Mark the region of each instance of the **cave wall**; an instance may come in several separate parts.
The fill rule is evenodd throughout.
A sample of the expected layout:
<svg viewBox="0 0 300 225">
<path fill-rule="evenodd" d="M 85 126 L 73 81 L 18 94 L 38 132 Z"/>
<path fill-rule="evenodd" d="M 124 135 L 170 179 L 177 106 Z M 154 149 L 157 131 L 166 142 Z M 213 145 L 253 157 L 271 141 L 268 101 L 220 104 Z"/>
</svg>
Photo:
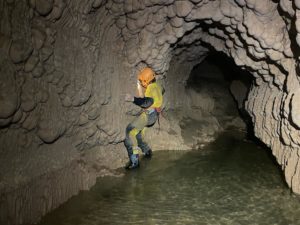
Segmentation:
<svg viewBox="0 0 300 225">
<path fill-rule="evenodd" d="M 126 156 L 122 144 L 126 125 L 133 115 L 137 113 L 137 108 L 123 102 L 124 94 L 134 90 L 137 70 L 146 65 L 151 66 L 159 75 L 167 77 L 161 81 L 166 90 L 166 110 L 185 105 L 187 97 L 183 87 L 192 68 L 198 63 L 212 50 L 221 51 L 235 60 L 236 65 L 251 72 L 255 80 L 248 95 L 245 106 L 253 121 L 256 136 L 269 146 L 284 171 L 287 182 L 294 192 L 300 193 L 299 132 L 300 127 L 299 108 L 299 88 L 298 63 L 300 39 L 299 0 L 279 0 L 274 1 L 248 0 L 168 0 L 164 1 L 152 0 L 83 0 L 1 0 L 0 5 L 0 81 L 0 154 L 1 171 L 0 176 L 1 209 L 0 218 L 13 224 L 36 221 L 41 215 L 55 207 L 77 191 L 90 186 L 95 182 L 96 176 L 91 175 L 91 180 L 85 183 L 83 177 L 77 180 L 73 179 L 74 191 L 66 191 L 65 198 L 59 198 L 59 193 L 40 195 L 46 202 L 51 198 L 57 198 L 57 203 L 50 207 L 39 205 L 35 207 L 45 208 L 32 220 L 26 214 L 26 207 L 31 207 L 34 203 L 27 204 L 24 196 L 14 194 L 14 190 L 31 181 L 33 177 L 45 176 L 49 171 L 68 171 L 73 162 L 80 161 L 83 168 L 104 168 L 110 170 L 121 165 Z M 162 133 L 149 135 L 153 137 L 160 137 L 160 146 L 169 146 L 165 141 L 169 139 L 173 149 L 186 148 L 180 136 L 180 128 L 164 120 L 165 129 Z M 97 169 L 90 174 L 97 174 L 103 169 Z M 60 184 L 51 181 L 52 186 Z M 62 189 L 68 189 L 66 184 Z M 108 163 L 112 160 L 117 163 Z"/>
<path fill-rule="evenodd" d="M 0 41 L 1 53 L 0 62 L 1 66 L 0 117 L 1 130 L 0 141 L 0 224 L 19 224 L 36 222 L 43 215 L 58 206 L 80 190 L 85 190 L 91 187 L 96 181 L 98 175 L 112 174 L 111 170 L 122 166 L 126 155 L 120 143 L 123 139 L 125 127 L 129 117 L 125 113 L 126 105 L 123 104 L 123 91 L 130 88 L 130 75 L 135 71 L 125 63 L 120 53 L 119 32 L 109 15 L 103 17 L 107 12 L 105 7 L 94 13 L 92 5 L 86 12 L 86 2 L 64 1 L 20 1 L 0 1 L 1 23 Z"/>
</svg>

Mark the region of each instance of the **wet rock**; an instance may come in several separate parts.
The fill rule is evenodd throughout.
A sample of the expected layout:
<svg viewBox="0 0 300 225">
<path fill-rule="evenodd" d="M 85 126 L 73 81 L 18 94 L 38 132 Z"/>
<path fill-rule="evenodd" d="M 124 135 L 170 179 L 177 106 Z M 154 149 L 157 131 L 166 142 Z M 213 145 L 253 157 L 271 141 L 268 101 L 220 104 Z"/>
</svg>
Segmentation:
<svg viewBox="0 0 300 225">
<path fill-rule="evenodd" d="M 100 116 L 101 110 L 99 105 L 98 104 L 94 104 L 90 110 L 89 109 L 88 116 L 89 120 L 93 120 L 97 119 L 98 116 Z"/>
<path fill-rule="evenodd" d="M 91 5 L 95 8 L 98 8 L 102 6 L 104 2 L 103 0 L 94 0 L 93 5 Z"/>
<path fill-rule="evenodd" d="M 9 54 L 11 59 L 14 63 L 20 63 L 25 61 L 31 54 L 33 50 L 28 44 L 21 40 L 17 40 L 19 41 L 13 41 L 9 50 Z"/>
<path fill-rule="evenodd" d="M 54 0 L 54 3 L 53 8 L 51 12 L 50 17 L 53 18 L 51 19 L 55 21 L 59 19 L 60 19 L 66 6 L 66 4 L 65 0 Z"/>
<path fill-rule="evenodd" d="M 186 17 L 191 11 L 194 6 L 190 1 L 176 1 L 174 5 L 175 6 L 175 10 L 174 10 L 179 17 Z"/>
<path fill-rule="evenodd" d="M 44 142 L 49 144 L 54 142 L 60 137 L 62 133 L 58 130 L 45 127 L 40 127 L 39 126 L 37 134 L 40 139 Z M 41 125 L 43 126 L 43 124 Z"/>
<path fill-rule="evenodd" d="M 28 115 L 30 116 L 27 116 L 25 120 L 22 124 L 22 126 L 25 130 L 30 131 L 34 129 L 37 125 L 38 119 L 39 119 L 37 113 L 35 112 L 32 113 Z"/>
<path fill-rule="evenodd" d="M 35 87 L 36 83 L 35 82 L 31 80 L 27 80 L 23 85 L 22 87 L 21 98 L 21 107 L 23 111 L 28 112 L 32 111 L 36 106 L 37 104 L 35 98 L 36 89 Z"/>
<path fill-rule="evenodd" d="M 39 121 L 37 127 L 37 131 L 36 133 L 39 138 L 44 142 L 49 144 L 55 142 L 59 137 L 63 135 L 66 129 L 65 125 L 62 120 L 58 118 L 54 118 L 51 116 L 47 119 L 44 118 L 46 117 L 42 115 L 42 117 Z"/>
<path fill-rule="evenodd" d="M 55 0 L 35 0 L 35 4 L 37 12 L 41 15 L 44 16 L 48 15 L 51 11 L 53 7 L 54 1 Z"/>
<path fill-rule="evenodd" d="M 119 17 L 116 21 L 116 26 L 120 29 L 124 28 L 126 25 L 126 17 Z"/>
<path fill-rule="evenodd" d="M 9 50 L 11 43 L 11 42 L 10 38 L 0 33 L 0 49 L 1 49 L 5 50 L 3 51 L 7 53 Z"/>
<path fill-rule="evenodd" d="M 36 67 L 39 62 L 39 57 L 36 55 L 31 55 L 25 64 L 24 69 L 25 72 L 30 72 Z"/>
<path fill-rule="evenodd" d="M 42 48 L 46 39 L 46 34 L 42 31 L 39 29 L 36 28 L 32 29 L 32 40 L 34 49 L 38 50 Z"/>
<path fill-rule="evenodd" d="M 12 119 L 12 123 L 16 123 L 20 121 L 23 115 L 23 114 L 22 110 L 19 109 L 14 115 Z"/>
<path fill-rule="evenodd" d="M 184 22 L 182 18 L 178 17 L 175 17 L 171 19 L 170 22 L 173 27 L 177 27 L 177 28 L 182 26 Z"/>
<path fill-rule="evenodd" d="M 0 106 L 1 104 L 0 111 L 0 118 L 3 119 L 7 119 L 12 116 L 17 110 L 19 106 L 19 93 L 14 76 L 14 72 L 12 68 L 13 67 L 10 67 L 11 62 L 5 61 L 0 65 L 0 75 L 1 73 L 0 80 Z M 6 123 L 11 120 L 3 120 L 2 123 L 7 125 Z"/>
<path fill-rule="evenodd" d="M 71 107 L 72 105 L 72 101 L 70 97 L 68 96 L 66 96 L 62 101 L 63 106 L 66 107 Z"/>
<path fill-rule="evenodd" d="M 45 47 L 41 49 L 40 54 L 40 59 L 43 61 L 47 61 L 50 57 L 51 55 L 52 57 L 53 52 L 53 48 L 49 46 L 45 46 Z"/>
<path fill-rule="evenodd" d="M 32 72 L 33 77 L 37 78 L 41 77 L 44 73 L 45 72 L 43 64 L 42 65 L 41 63 L 37 65 Z"/>
<path fill-rule="evenodd" d="M 291 102 L 291 118 L 294 125 L 296 125 L 297 128 L 300 129 L 300 98 L 299 100 L 300 96 L 300 90 L 297 90 L 293 95 Z"/>
<path fill-rule="evenodd" d="M 78 125 L 82 126 L 83 125 L 89 122 L 89 119 L 88 114 L 84 113 L 82 113 L 79 118 Z"/>
</svg>

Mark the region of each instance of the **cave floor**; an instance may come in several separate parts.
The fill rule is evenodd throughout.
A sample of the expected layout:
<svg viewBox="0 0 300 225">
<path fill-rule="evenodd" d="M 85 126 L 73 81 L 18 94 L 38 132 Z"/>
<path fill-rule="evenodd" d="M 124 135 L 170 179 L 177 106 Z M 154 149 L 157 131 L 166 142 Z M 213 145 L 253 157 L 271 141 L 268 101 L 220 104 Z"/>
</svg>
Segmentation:
<svg viewBox="0 0 300 225">
<path fill-rule="evenodd" d="M 54 224 L 58 225 L 109 224 L 231 224 L 269 224 L 300 224 L 300 201 L 299 197 L 291 193 L 285 183 L 281 172 L 271 155 L 269 150 L 250 141 L 245 139 L 242 134 L 235 132 L 225 132 L 214 142 L 208 145 L 204 149 L 195 151 L 161 151 L 155 152 L 152 160 L 142 160 L 141 167 L 137 170 L 124 172 L 124 176 L 118 177 L 107 177 L 99 178 L 97 184 L 89 191 L 84 191 L 72 198 L 66 203 L 43 218 L 40 225 L 47 225 Z"/>
</svg>

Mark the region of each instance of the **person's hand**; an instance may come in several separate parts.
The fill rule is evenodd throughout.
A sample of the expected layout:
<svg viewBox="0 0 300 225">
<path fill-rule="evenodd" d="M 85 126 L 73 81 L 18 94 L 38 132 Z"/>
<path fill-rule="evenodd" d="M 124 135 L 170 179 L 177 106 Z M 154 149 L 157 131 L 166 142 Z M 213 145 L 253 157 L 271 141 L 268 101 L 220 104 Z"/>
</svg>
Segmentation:
<svg viewBox="0 0 300 225">
<path fill-rule="evenodd" d="M 134 101 L 134 97 L 132 95 L 128 94 L 126 94 L 125 97 L 125 101 L 128 102 L 133 102 Z"/>
<path fill-rule="evenodd" d="M 137 88 L 140 90 L 142 90 L 142 86 L 139 80 L 137 80 Z"/>
<path fill-rule="evenodd" d="M 144 97 L 143 88 L 143 87 L 140 81 L 138 79 L 137 81 L 137 85 L 138 97 Z"/>
</svg>

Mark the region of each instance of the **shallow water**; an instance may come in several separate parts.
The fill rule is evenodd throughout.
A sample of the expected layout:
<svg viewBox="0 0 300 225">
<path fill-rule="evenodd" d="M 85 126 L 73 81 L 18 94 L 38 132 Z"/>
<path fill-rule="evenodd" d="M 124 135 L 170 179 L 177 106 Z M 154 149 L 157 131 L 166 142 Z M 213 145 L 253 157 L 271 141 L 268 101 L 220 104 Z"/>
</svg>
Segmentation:
<svg viewBox="0 0 300 225">
<path fill-rule="evenodd" d="M 97 183 L 90 191 L 82 192 L 51 213 L 44 217 L 40 225 L 72 225 L 133 224 L 208 224 L 212 225 L 223 224 L 233 225 L 254 224 L 279 225 L 300 224 L 300 202 L 299 197 L 293 195 L 287 187 L 283 179 L 282 174 L 267 150 L 252 143 L 244 141 L 238 135 L 227 133 L 219 137 L 214 143 L 202 150 L 187 152 L 173 151 L 155 152 L 152 160 L 142 160 L 142 165 L 138 170 L 125 172 L 125 176 L 119 178 L 107 177 L 99 179 Z"/>
</svg>

